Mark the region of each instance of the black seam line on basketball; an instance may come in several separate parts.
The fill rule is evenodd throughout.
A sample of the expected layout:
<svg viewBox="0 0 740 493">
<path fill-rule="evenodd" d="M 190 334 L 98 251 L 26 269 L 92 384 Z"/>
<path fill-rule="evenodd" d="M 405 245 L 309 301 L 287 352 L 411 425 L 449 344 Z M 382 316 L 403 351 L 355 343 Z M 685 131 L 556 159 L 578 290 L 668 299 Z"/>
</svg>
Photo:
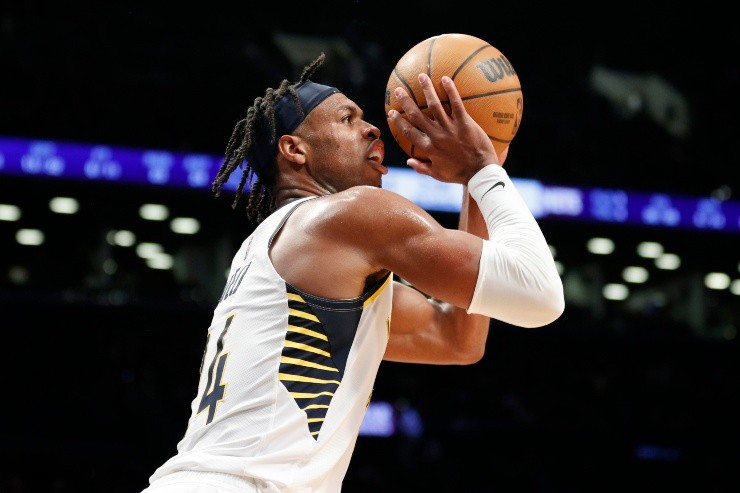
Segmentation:
<svg viewBox="0 0 740 493">
<path fill-rule="evenodd" d="M 481 197 L 481 201 L 485 196 L 485 195 L 496 187 L 500 185 L 501 185 L 502 189 L 505 189 L 505 184 L 503 181 L 499 181 L 492 185 Z"/>
<path fill-rule="evenodd" d="M 467 57 L 455 71 L 451 77 L 454 80 L 458 74 L 465 66 L 468 62 L 480 52 L 485 49 L 492 46 L 489 44 L 485 44 L 487 45 L 482 46 L 474 51 L 473 50 L 472 54 Z"/>
<path fill-rule="evenodd" d="M 521 92 L 521 87 L 516 87 L 498 91 L 495 91 L 473 95 L 466 96 L 461 98 L 464 101 L 479 98 L 498 95 L 503 94 L 515 92 Z"/>
<path fill-rule="evenodd" d="M 511 143 L 513 139 L 504 139 L 487 134 L 487 136 L 490 140 L 501 143 L 505 144 L 509 144 Z M 406 114 L 405 113 L 405 111 L 401 110 L 398 112 L 402 115 Z M 420 109 L 426 109 L 426 107 L 420 107 Z M 412 145 L 412 155 L 414 147 L 412 143 Z"/>
<path fill-rule="evenodd" d="M 431 64 L 433 48 L 437 38 L 433 38 L 430 43 L 427 56 L 427 75 L 431 77 Z"/>
<path fill-rule="evenodd" d="M 490 140 L 498 142 L 507 144 L 512 142 L 512 139 L 503 139 L 488 135 L 488 136 Z"/>
<path fill-rule="evenodd" d="M 475 99 L 480 98 L 492 96 L 514 92 L 521 92 L 521 87 L 517 88 L 512 88 L 504 90 L 485 93 L 473 95 L 462 97 L 462 101 L 466 101 Z M 417 105 L 420 110 L 428 109 L 428 105 Z M 450 100 L 445 100 L 439 102 L 443 105 L 450 105 Z M 406 112 L 400 109 L 399 113 L 403 114 Z M 401 79 L 404 84 L 406 83 Z M 413 93 L 409 93 L 413 96 Z"/>
<path fill-rule="evenodd" d="M 509 90 L 497 91 L 487 93 L 467 96 L 461 98 L 462 101 L 466 101 L 485 97 L 494 96 L 511 92 L 518 92 L 522 90 L 518 89 L 507 89 Z M 450 100 L 440 101 L 440 104 L 450 106 Z M 427 105 L 418 105 L 420 110 L 424 110 L 430 107 Z M 404 111 L 400 111 L 401 114 L 405 113 Z"/>
<path fill-rule="evenodd" d="M 406 79 L 400 75 L 397 69 L 398 68 L 394 68 L 394 72 L 399 80 L 400 80 L 407 90 L 407 92 L 411 97 L 418 106 L 418 102 L 416 99 L 416 95 L 415 95 Z"/>
</svg>

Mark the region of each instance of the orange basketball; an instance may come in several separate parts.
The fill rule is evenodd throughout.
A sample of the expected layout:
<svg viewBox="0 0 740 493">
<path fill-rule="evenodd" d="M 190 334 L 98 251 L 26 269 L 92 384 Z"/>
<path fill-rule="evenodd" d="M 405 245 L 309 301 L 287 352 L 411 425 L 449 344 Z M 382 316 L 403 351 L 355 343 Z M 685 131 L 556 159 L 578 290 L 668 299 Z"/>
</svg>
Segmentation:
<svg viewBox="0 0 740 493">
<path fill-rule="evenodd" d="M 385 95 L 385 108 L 386 114 L 392 108 L 404 113 L 393 93 L 396 87 L 403 86 L 425 114 L 429 114 L 425 98 L 418 80 L 418 74 L 424 72 L 430 76 L 442 104 L 449 109 L 449 103 L 439 80 L 445 74 L 453 79 L 469 114 L 486 131 L 498 154 L 502 153 L 514 138 L 520 126 L 523 112 L 523 94 L 518 76 L 509 60 L 496 48 L 486 41 L 470 35 L 455 33 L 449 33 L 431 37 L 415 45 L 400 58 L 388 80 Z M 427 158 L 390 124 L 391 133 L 400 146 L 409 156 L 422 160 Z"/>
</svg>

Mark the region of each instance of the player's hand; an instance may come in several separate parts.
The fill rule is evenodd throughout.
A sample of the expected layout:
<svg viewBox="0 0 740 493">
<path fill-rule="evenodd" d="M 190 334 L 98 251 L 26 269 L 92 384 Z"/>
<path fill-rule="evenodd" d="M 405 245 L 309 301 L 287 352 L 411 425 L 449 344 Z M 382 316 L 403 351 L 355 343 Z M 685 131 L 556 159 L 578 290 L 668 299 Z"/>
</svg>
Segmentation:
<svg viewBox="0 0 740 493">
<path fill-rule="evenodd" d="M 503 164 L 508 149 L 499 157 L 486 133 L 467 112 L 457 89 L 451 78 L 444 76 L 440 80 L 449 102 L 449 112 L 445 111 L 429 77 L 422 73 L 419 78 L 431 116 L 426 116 L 404 89 L 400 87 L 395 89 L 395 94 L 408 119 L 404 118 L 398 111 L 390 110 L 387 116 L 394 126 L 417 148 L 429 159 L 424 161 L 414 158 L 409 158 L 406 163 L 416 171 L 444 182 L 466 184 L 473 175 L 487 164 Z"/>
</svg>

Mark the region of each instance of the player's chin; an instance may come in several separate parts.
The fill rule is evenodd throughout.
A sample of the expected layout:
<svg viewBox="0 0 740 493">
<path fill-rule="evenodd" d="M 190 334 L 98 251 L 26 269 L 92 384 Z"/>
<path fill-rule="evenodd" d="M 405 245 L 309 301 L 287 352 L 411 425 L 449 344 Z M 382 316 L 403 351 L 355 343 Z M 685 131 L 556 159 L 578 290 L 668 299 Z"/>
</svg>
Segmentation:
<svg viewBox="0 0 740 493">
<path fill-rule="evenodd" d="M 357 186 L 367 186 L 377 188 L 382 188 L 382 179 L 380 178 L 376 178 L 378 179 L 366 180 L 361 183 L 358 183 Z"/>
<path fill-rule="evenodd" d="M 375 187 L 382 188 L 382 181 L 383 173 L 378 172 L 377 170 L 373 170 L 373 171 L 366 174 L 364 178 L 364 185 L 372 186 Z"/>
<path fill-rule="evenodd" d="M 374 187 L 381 188 L 382 188 L 382 174 L 378 175 L 376 175 L 371 178 L 373 179 L 370 179 L 368 184 Z"/>
<path fill-rule="evenodd" d="M 369 176 L 365 176 L 361 178 L 348 183 L 345 189 L 357 187 L 367 187 L 382 188 L 382 178 L 379 176 L 367 177 Z"/>
</svg>

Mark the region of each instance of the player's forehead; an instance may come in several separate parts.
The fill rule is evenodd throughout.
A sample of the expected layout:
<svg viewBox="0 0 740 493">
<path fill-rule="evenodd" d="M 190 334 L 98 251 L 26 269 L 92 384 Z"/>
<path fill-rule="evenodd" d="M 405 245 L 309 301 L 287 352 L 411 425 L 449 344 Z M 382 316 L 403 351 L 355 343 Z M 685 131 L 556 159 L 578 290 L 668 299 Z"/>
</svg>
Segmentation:
<svg viewBox="0 0 740 493">
<path fill-rule="evenodd" d="M 318 105 L 312 113 L 318 113 L 325 117 L 350 112 L 356 115 L 362 116 L 363 112 L 359 105 L 342 93 L 335 93 L 328 97 Z"/>
</svg>

